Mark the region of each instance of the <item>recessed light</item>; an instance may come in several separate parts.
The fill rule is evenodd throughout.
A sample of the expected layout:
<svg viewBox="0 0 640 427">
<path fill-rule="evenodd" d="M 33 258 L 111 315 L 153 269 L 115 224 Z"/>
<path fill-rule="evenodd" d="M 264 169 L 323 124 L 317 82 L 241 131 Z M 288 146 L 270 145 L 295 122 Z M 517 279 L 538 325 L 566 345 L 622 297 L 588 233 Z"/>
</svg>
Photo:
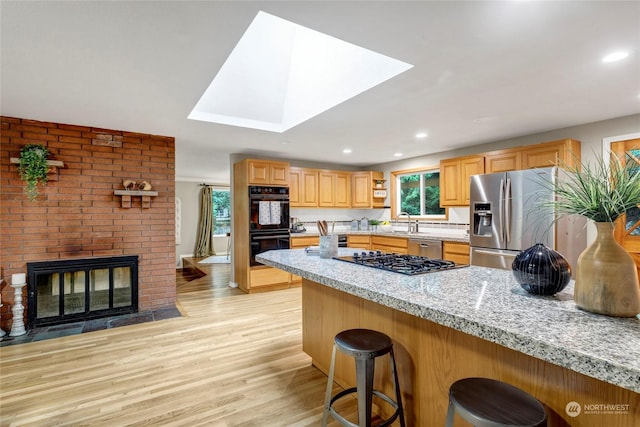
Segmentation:
<svg viewBox="0 0 640 427">
<path fill-rule="evenodd" d="M 629 56 L 629 52 L 625 51 L 617 51 L 612 53 L 611 53 L 602 58 L 602 62 L 608 63 L 609 62 L 614 62 L 625 58 Z"/>
<path fill-rule="evenodd" d="M 401 157 L 403 154 L 399 152 L 395 153 L 394 152 L 394 157 Z"/>
<path fill-rule="evenodd" d="M 352 150 L 348 148 L 345 149 L 344 148 L 342 152 L 345 154 L 349 154 L 352 153 Z"/>
<path fill-rule="evenodd" d="M 427 133 L 423 132 L 420 132 L 416 134 L 415 137 L 419 139 L 426 138 L 428 136 Z"/>
</svg>

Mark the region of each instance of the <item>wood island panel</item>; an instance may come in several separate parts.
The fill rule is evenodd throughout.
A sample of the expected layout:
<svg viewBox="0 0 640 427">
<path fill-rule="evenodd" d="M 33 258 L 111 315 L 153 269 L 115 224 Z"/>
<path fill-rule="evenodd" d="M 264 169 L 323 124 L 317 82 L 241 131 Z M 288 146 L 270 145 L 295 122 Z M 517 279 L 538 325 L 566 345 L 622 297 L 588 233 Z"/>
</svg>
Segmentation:
<svg viewBox="0 0 640 427">
<path fill-rule="evenodd" d="M 457 379 L 476 376 L 498 379 L 514 385 L 532 394 L 544 404 L 549 418 L 549 427 L 571 426 L 582 427 L 636 427 L 640 419 L 640 395 L 630 391 L 467 334 L 308 280 L 303 278 L 302 291 L 303 321 L 303 350 L 312 357 L 312 363 L 326 374 L 329 367 L 333 338 L 340 331 L 351 328 L 370 328 L 386 333 L 393 339 L 408 426 L 435 426 L 444 425 L 448 401 L 448 387 Z M 627 412 L 619 414 L 584 413 L 574 418 L 568 416 L 564 409 L 572 401 L 582 405 L 605 404 L 629 405 Z M 352 386 L 355 380 L 353 361 L 341 355 L 336 362 L 335 381 L 343 387 Z M 385 357 L 385 362 L 376 365 L 376 386 L 392 396 Z M 466 425 L 457 417 L 455 426 Z"/>
</svg>

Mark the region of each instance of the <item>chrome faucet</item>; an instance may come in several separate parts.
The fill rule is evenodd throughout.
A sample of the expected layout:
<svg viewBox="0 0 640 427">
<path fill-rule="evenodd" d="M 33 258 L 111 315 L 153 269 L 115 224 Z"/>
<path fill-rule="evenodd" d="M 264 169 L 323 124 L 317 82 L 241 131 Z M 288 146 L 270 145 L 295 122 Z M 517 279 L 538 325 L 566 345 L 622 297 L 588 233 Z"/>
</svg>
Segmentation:
<svg viewBox="0 0 640 427">
<path fill-rule="evenodd" d="M 396 216 L 395 221 L 396 226 L 397 226 L 399 218 L 402 216 L 407 216 L 408 219 L 407 224 L 408 222 L 408 227 L 407 232 L 410 233 L 411 233 L 411 215 L 406 212 L 401 212 Z"/>
</svg>

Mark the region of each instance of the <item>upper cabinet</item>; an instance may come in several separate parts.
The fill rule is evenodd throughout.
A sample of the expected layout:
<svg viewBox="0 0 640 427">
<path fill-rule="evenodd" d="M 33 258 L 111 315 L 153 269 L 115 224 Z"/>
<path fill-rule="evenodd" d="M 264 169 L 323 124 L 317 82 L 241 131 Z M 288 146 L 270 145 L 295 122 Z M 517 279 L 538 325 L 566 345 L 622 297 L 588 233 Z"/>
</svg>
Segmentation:
<svg viewBox="0 0 640 427">
<path fill-rule="evenodd" d="M 548 142 L 483 153 L 477 155 L 441 160 L 440 165 L 441 187 L 440 206 L 469 206 L 469 177 L 475 174 L 503 172 L 517 170 L 566 165 L 575 166 L 581 159 L 580 141 L 568 139 Z"/>
<path fill-rule="evenodd" d="M 384 183 L 382 172 L 365 171 L 361 172 L 354 172 L 331 170 L 325 170 L 291 167 L 289 171 L 289 190 L 291 207 L 354 208 L 374 208 L 383 207 L 386 196 L 386 189 L 375 183 Z"/>
<path fill-rule="evenodd" d="M 327 207 L 348 208 L 351 206 L 350 201 L 350 192 L 351 188 L 350 181 L 351 174 L 348 172 L 335 171 L 328 170 L 319 171 L 319 188 L 318 207 Z"/>
<path fill-rule="evenodd" d="M 509 149 L 510 150 L 501 150 L 488 153 L 485 153 L 484 157 L 485 161 L 485 173 L 494 173 L 512 171 L 521 169 L 521 155 L 520 151 L 513 150 Z"/>
<path fill-rule="evenodd" d="M 524 147 L 521 148 L 522 158 L 522 169 L 538 168 L 556 165 L 560 166 L 565 165 L 572 167 L 577 165 L 581 158 L 581 146 L 580 141 L 569 139 L 561 140 Z"/>
<path fill-rule="evenodd" d="M 313 169 L 307 169 L 303 168 L 291 167 L 289 173 L 289 183 L 290 205 L 293 207 L 318 207 L 318 171 Z"/>
<path fill-rule="evenodd" d="M 285 186 L 289 186 L 289 163 L 285 162 L 262 160 L 247 159 L 248 177 L 248 181 L 250 185 L 264 185 Z"/>
<path fill-rule="evenodd" d="M 351 207 L 356 208 L 383 208 L 386 196 L 386 188 L 377 186 L 376 183 L 384 181 L 383 173 L 375 171 L 368 171 L 366 172 L 353 172 L 351 175 Z"/>
<path fill-rule="evenodd" d="M 441 186 L 440 201 L 440 206 L 469 206 L 469 180 L 471 175 L 477 174 L 481 174 L 485 172 L 485 158 L 481 155 L 476 155 L 444 160 L 440 163 Z"/>
<path fill-rule="evenodd" d="M 351 173 L 347 172 L 342 172 L 338 171 L 334 173 L 334 189 L 333 193 L 334 197 L 334 207 L 345 208 L 351 207 Z"/>
</svg>

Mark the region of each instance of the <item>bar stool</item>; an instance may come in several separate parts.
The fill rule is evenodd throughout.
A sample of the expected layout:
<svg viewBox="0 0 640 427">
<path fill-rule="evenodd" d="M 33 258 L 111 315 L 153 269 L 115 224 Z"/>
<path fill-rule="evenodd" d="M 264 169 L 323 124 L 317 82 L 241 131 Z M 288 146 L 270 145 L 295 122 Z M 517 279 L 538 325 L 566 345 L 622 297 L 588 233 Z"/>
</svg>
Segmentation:
<svg viewBox="0 0 640 427">
<path fill-rule="evenodd" d="M 509 384 L 492 379 L 482 378 L 466 378 L 454 382 L 449 389 L 449 403 L 446 421 L 446 427 L 453 427 L 454 417 L 456 413 L 465 420 L 477 427 L 543 427 L 547 425 L 547 417 L 543 406 L 537 399 L 520 389 Z"/>
<path fill-rule="evenodd" d="M 335 336 L 327 387 L 322 422 L 323 427 L 327 425 L 329 413 L 343 426 L 356 427 L 372 427 L 372 404 L 374 395 L 385 401 L 394 409 L 394 413 L 387 419 L 376 426 L 379 427 L 390 426 L 399 416 L 401 427 L 405 426 L 404 416 L 394 354 L 392 340 L 386 335 L 376 331 L 365 329 L 353 329 L 343 331 Z M 331 394 L 334 375 L 336 350 L 355 358 L 357 386 L 337 393 L 332 399 Z M 381 392 L 373 388 L 375 359 L 388 353 L 390 357 L 391 372 L 393 377 L 395 390 L 395 401 Z M 349 421 L 341 415 L 333 408 L 333 404 L 340 399 L 356 392 L 358 403 L 358 425 Z"/>
</svg>

